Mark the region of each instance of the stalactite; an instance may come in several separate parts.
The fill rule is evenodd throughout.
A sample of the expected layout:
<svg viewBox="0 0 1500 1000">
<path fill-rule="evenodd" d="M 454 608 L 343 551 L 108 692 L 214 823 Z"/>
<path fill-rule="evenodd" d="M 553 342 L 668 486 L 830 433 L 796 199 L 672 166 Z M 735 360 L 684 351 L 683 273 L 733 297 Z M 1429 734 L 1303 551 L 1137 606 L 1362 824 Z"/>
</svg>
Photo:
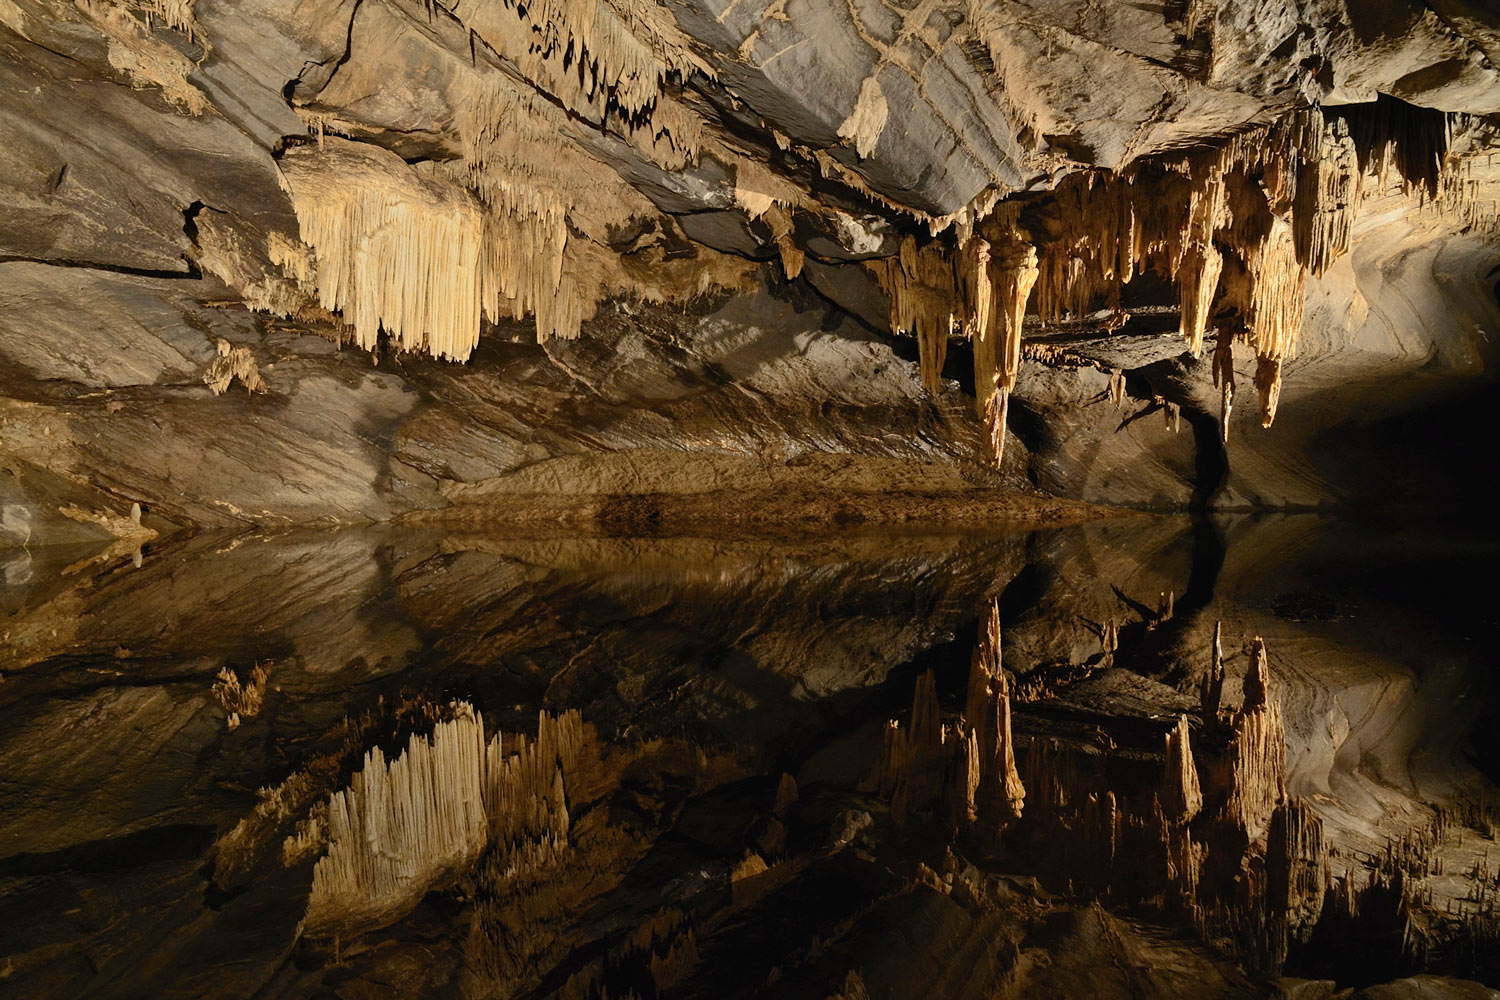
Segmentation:
<svg viewBox="0 0 1500 1000">
<path fill-rule="evenodd" d="M 999 348 L 997 342 L 994 277 L 990 242 L 976 236 L 969 239 L 961 252 L 959 268 L 963 318 L 963 334 L 971 341 L 977 412 L 982 421 L 990 418 L 990 405 L 999 377 Z"/>
<path fill-rule="evenodd" d="M 1251 296 L 1247 324 L 1258 361 L 1255 383 L 1260 396 L 1262 427 L 1270 427 L 1274 420 L 1280 393 L 1282 361 L 1294 356 L 1303 316 L 1307 271 L 1297 262 L 1294 244 L 1287 224 L 1275 220 L 1266 239 L 1246 252 L 1246 264 L 1250 279 Z"/>
<path fill-rule="evenodd" d="M 262 393 L 268 391 L 252 351 L 248 346 L 232 346 L 221 338 L 217 342 L 217 355 L 205 370 L 201 378 L 216 396 L 226 392 L 234 380 L 238 379 L 249 394 Z"/>
<path fill-rule="evenodd" d="M 368 145 L 330 138 L 324 148 L 294 147 L 281 160 L 304 241 L 316 251 L 317 294 L 322 308 L 342 313 L 353 328 L 355 341 L 361 348 L 374 349 L 381 328 L 389 332 L 404 350 L 424 349 L 438 357 L 465 360 L 477 342 L 480 325 L 480 254 L 483 236 L 483 216 L 469 195 L 459 186 L 406 165 L 396 155 Z"/>
<path fill-rule="evenodd" d="M 922 382 L 928 392 L 936 394 L 942 389 L 941 371 L 946 357 L 947 339 L 953 327 L 960 293 L 970 302 L 973 292 L 956 287 L 954 266 L 937 243 L 929 243 L 919 248 L 914 238 L 908 235 L 902 241 L 898 254 L 893 258 L 871 261 L 866 264 L 890 299 L 890 324 L 893 334 L 915 334 L 918 340 Z"/>
<path fill-rule="evenodd" d="M 764 217 L 769 227 L 783 266 L 783 272 L 788 280 L 793 280 L 802 272 L 805 254 L 798 246 L 793 235 L 793 226 L 790 214 L 780 205 L 774 203 L 765 210 Z"/>
<path fill-rule="evenodd" d="M 998 386 L 1008 392 L 1014 390 L 1021 363 L 1022 323 L 1028 299 L 1038 277 L 1037 255 L 1034 246 L 1015 240 L 1001 252 L 992 257 L 991 266 L 997 273 L 994 279 L 1000 313 L 1003 323 L 997 361 Z M 994 326 L 1002 326 L 998 318 Z"/>
<path fill-rule="evenodd" d="M 997 388 L 991 396 L 987 405 L 984 425 L 986 430 L 984 435 L 987 457 L 996 468 L 1000 467 L 1003 461 L 1005 437 L 1008 415 L 1010 391 L 1002 386 Z"/>
<path fill-rule="evenodd" d="M 644 131 L 653 138 L 644 148 L 667 146 L 662 164 L 667 169 L 680 169 L 682 156 L 695 156 L 700 124 L 688 125 L 663 92 L 665 82 L 698 73 L 713 78 L 713 70 L 697 56 L 668 11 L 658 5 L 621 0 L 548 0 L 530 5 L 507 0 L 457 0 L 448 6 L 452 14 L 501 57 L 516 65 L 525 79 L 533 81 L 571 112 L 594 122 L 609 121 L 625 132 Z"/>
<path fill-rule="evenodd" d="M 839 128 L 837 133 L 839 137 L 851 141 L 855 147 L 857 155 L 862 159 L 873 153 L 888 116 L 888 107 L 876 75 L 872 73 L 862 82 L 854 108 Z"/>
<path fill-rule="evenodd" d="M 1125 393 L 1125 377 L 1122 370 L 1115 369 L 1110 373 L 1108 394 L 1111 402 L 1117 409 L 1123 404 Z"/>
<path fill-rule="evenodd" d="M 75 6 L 106 39 L 106 58 L 113 69 L 125 75 L 135 89 L 155 88 L 180 111 L 192 115 L 202 114 L 209 106 L 208 97 L 188 79 L 196 69 L 195 64 L 175 47 L 152 33 L 150 21 L 157 17 L 192 39 L 198 32 L 189 0 L 141 0 L 135 3 L 124 0 L 75 0 Z M 145 14 L 144 19 L 134 13 L 138 10 Z"/>
<path fill-rule="evenodd" d="M 1223 265 L 1222 255 L 1214 247 L 1199 244 L 1189 248 L 1178 271 L 1181 312 L 1181 332 L 1188 342 L 1190 351 L 1195 358 L 1201 355 L 1204 336 L 1209 321 L 1212 302 Z"/>
</svg>

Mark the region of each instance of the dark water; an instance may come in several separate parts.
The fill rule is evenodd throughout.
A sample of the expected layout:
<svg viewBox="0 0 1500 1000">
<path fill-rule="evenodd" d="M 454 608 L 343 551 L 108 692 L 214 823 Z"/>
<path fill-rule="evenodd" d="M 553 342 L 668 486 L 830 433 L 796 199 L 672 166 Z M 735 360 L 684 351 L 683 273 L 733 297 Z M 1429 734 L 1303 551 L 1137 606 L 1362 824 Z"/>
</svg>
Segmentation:
<svg viewBox="0 0 1500 1000">
<path fill-rule="evenodd" d="M 1194 704 L 1215 621 L 1223 621 L 1231 672 L 1243 672 L 1249 637 L 1265 636 L 1287 724 L 1287 786 L 1325 817 L 1337 876 L 1445 803 L 1484 802 L 1497 770 L 1494 589 L 1484 583 L 1498 546 L 1467 526 L 1297 518 L 1140 518 L 1055 530 L 961 535 L 853 534 L 801 540 L 538 538 L 368 530 L 180 538 L 94 563 L 88 551 L 0 550 L 0 994 L 20 996 L 836 996 L 974 995 L 1014 988 L 1028 995 L 1175 995 L 1194 982 L 1208 995 L 1256 995 L 1262 988 L 1168 913 L 1070 884 L 1066 871 L 1033 867 L 1020 847 L 962 857 L 970 888 L 922 889 L 952 856 L 937 823 L 896 828 L 870 782 L 886 721 L 908 712 L 917 675 L 932 669 L 945 713 L 960 712 L 981 614 L 998 600 L 1004 627 L 1004 664 L 1031 698 L 1014 706 L 1020 750 L 1040 734 L 1112 748 L 1123 767 L 1158 767 L 1162 733 Z M 315 805 L 349 784 L 375 746 L 392 759 L 453 714 L 459 703 L 482 715 L 484 734 L 535 734 L 539 718 L 577 709 L 590 731 L 589 768 L 566 775 L 570 831 L 557 857 L 520 866 L 516 844 L 493 845 L 408 886 L 414 902 L 370 927 L 305 927 L 317 850 L 295 858 L 282 847 Z M 260 822 L 230 863 L 224 839 L 295 778 L 291 807 Z M 1288 969 L 1350 978 L 1349 965 L 1303 949 Z M 1119 986 L 1120 947 L 1155 971 Z M 1099 633 L 1113 618 L 1121 647 L 1106 661 Z M 236 685 L 263 688 L 247 702 L 225 694 L 225 670 Z"/>
</svg>

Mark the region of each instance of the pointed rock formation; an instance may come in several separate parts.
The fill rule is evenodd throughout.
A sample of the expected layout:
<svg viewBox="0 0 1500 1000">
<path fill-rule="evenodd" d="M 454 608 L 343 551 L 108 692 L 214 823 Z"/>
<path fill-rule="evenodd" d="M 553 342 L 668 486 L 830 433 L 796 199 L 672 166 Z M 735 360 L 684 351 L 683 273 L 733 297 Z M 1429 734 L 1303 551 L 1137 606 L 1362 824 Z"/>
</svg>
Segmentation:
<svg viewBox="0 0 1500 1000">
<path fill-rule="evenodd" d="M 1197 770 L 1191 750 L 1188 720 L 1184 714 L 1178 718 L 1177 726 L 1165 736 L 1166 764 L 1161 799 L 1164 812 L 1172 820 L 1181 823 L 1191 822 L 1204 804 Z"/>
</svg>

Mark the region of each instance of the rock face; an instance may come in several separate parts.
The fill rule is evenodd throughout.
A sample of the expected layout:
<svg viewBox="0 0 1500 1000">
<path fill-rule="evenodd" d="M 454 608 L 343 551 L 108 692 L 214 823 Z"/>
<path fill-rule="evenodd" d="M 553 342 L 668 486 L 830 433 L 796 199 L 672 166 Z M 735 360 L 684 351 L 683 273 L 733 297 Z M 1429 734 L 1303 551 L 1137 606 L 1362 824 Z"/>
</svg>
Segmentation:
<svg viewBox="0 0 1500 1000">
<path fill-rule="evenodd" d="M 1499 316 L 1490 290 L 1495 196 L 1489 114 L 1500 111 L 1494 18 L 1458 3 L 1258 7 L 1202 2 L 1150 11 L 1071 4 L 798 7 L 595 0 L 536 8 L 493 2 L 220 3 L 215 0 L 10 0 L 0 18 L 9 92 L 31 96 L 3 106 L 0 367 L 7 537 L 87 538 L 58 508 L 118 514 L 140 502 L 154 526 L 375 522 L 427 511 L 581 522 L 800 518 L 821 490 L 847 495 L 847 516 L 867 520 L 1063 515 L 1016 500 L 1018 489 L 1131 506 L 1314 504 L 1380 494 L 1361 428 L 1481 391 Z M 1347 439 L 1330 459 L 1313 441 Z"/>
</svg>

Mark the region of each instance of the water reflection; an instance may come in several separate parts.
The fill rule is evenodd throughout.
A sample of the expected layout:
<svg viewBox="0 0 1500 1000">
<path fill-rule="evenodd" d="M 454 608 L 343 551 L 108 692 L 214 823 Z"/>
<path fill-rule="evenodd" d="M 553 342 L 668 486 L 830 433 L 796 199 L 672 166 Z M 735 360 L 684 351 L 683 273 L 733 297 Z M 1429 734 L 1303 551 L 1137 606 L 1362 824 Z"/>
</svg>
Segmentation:
<svg viewBox="0 0 1500 1000">
<path fill-rule="evenodd" d="M 22 996 L 563 996 L 1259 995 L 1239 963 L 1275 972 L 1153 891 L 1128 891 L 1115 875 L 1141 860 L 1038 833 L 1044 754 L 1087 754 L 1089 768 L 1051 766 L 1078 802 L 1123 801 L 1161 783 L 1169 734 L 1185 713 L 1207 748 L 1198 683 L 1211 666 L 1214 623 L 1224 623 L 1226 712 L 1239 710 L 1251 639 L 1263 635 L 1286 739 L 1285 791 L 1321 823 L 1336 892 L 1381 888 L 1394 946 L 1363 924 L 1292 942 L 1289 971 L 1385 979 L 1429 963 L 1468 973 L 1488 970 L 1485 911 L 1492 878 L 1482 854 L 1491 784 L 1472 763 L 1497 759 L 1485 742 L 1495 617 L 1457 574 L 1494 553 L 1448 544 L 1459 532 L 1392 532 L 1309 516 L 1192 522 L 1138 517 L 1050 531 L 960 535 L 850 534 L 788 542 L 759 539 L 520 538 L 378 530 L 194 537 L 153 543 L 139 566 L 78 551 L 6 549 L 0 604 L 0 991 Z M 927 674 L 936 703 L 918 710 L 956 732 L 972 706 L 971 668 L 986 609 L 998 603 L 1019 774 L 1033 776 L 1024 814 L 984 843 L 956 833 L 952 810 L 931 799 L 898 824 L 878 776 L 890 719 L 916 733 L 912 692 Z M 1250 915 L 1232 876 L 1209 902 Z"/>
</svg>

